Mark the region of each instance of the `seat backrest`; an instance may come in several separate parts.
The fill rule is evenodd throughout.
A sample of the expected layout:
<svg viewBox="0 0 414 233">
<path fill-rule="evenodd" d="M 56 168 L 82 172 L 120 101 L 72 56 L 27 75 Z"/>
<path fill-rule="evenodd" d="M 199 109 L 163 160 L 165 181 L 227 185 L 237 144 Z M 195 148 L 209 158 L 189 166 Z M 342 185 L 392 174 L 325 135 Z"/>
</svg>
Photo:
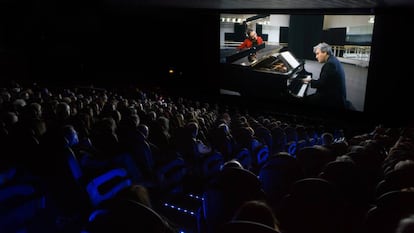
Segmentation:
<svg viewBox="0 0 414 233">
<path fill-rule="evenodd" d="M 128 175 L 131 179 L 132 182 L 136 184 L 143 182 L 145 180 L 142 172 L 137 165 L 136 162 L 131 155 L 132 154 L 126 153 L 121 153 L 113 158 L 113 164 L 117 167 L 123 168 L 127 170 Z"/>
<path fill-rule="evenodd" d="M 272 142 L 273 147 L 272 154 L 283 151 L 286 151 L 286 147 L 287 139 L 285 131 L 280 127 L 273 127 L 271 131 L 273 143 Z"/>
<path fill-rule="evenodd" d="M 290 190 L 292 184 L 300 179 L 304 178 L 303 173 L 298 163 L 295 158 L 290 155 L 286 152 L 282 152 L 271 156 L 268 160 L 261 168 L 258 173 L 259 179 L 265 192 L 270 205 L 276 210 L 281 200 Z"/>
<path fill-rule="evenodd" d="M 235 155 L 235 159 L 240 162 L 240 163 L 243 167 L 244 168 L 248 170 L 251 169 L 253 163 L 252 160 L 252 156 L 250 152 L 247 148 L 241 148 Z"/>
<path fill-rule="evenodd" d="M 257 166 L 258 170 L 259 169 L 266 163 L 269 157 L 269 147 L 267 145 L 263 145 L 256 149 L 258 150 L 255 151 Z"/>
<path fill-rule="evenodd" d="M 105 201 L 112 199 L 117 196 L 118 193 L 123 190 L 130 187 L 132 183 L 128 176 L 128 174 L 126 170 L 122 168 L 117 168 L 108 171 L 90 180 L 86 186 L 86 189 L 89 195 L 90 200 L 93 206 L 97 206 Z"/>
<path fill-rule="evenodd" d="M 248 221 L 234 220 L 227 223 L 222 226 L 218 233 L 279 233 L 278 231 L 266 225 L 259 223 L 251 221 Z"/>
<path fill-rule="evenodd" d="M 303 148 L 309 145 L 309 144 L 307 140 L 303 140 L 302 138 L 302 140 L 298 140 L 298 141 L 296 145 L 296 151 L 298 151 Z"/>
<path fill-rule="evenodd" d="M 17 172 L 17 169 L 13 167 L 9 167 L 11 168 L 6 168 L 0 171 L 0 186 L 1 186 L 14 178 Z"/>
<path fill-rule="evenodd" d="M 400 190 L 405 188 L 414 187 L 414 170 L 410 168 L 407 168 L 403 169 L 399 169 L 391 171 L 385 175 L 384 180 L 376 185 L 376 197 L 378 198 L 382 195 L 388 192 Z"/>
<path fill-rule="evenodd" d="M 398 224 L 401 219 L 410 215 L 414 214 L 414 192 L 398 191 L 390 191 L 380 196 L 376 201 L 375 206 L 370 209 L 367 213 L 365 221 L 365 232 L 388 233 L 394 233 L 397 228 Z"/>
<path fill-rule="evenodd" d="M 147 179 L 153 176 L 155 172 L 154 169 L 155 164 L 152 151 L 150 146 L 148 142 L 147 141 L 144 141 L 137 143 L 134 148 L 134 150 L 131 154 L 131 156 L 136 162 L 136 164 L 139 169 L 142 173 L 143 176 Z"/>
<path fill-rule="evenodd" d="M 0 231 L 8 233 L 9 232 L 26 232 L 23 230 L 27 229 L 35 218 L 39 211 L 45 208 L 45 197 L 38 192 L 32 184 L 18 184 L 13 182 L 0 188 Z"/>
<path fill-rule="evenodd" d="M 213 148 L 222 153 L 226 160 L 229 160 L 231 155 L 232 155 L 234 145 L 233 144 L 233 140 L 231 136 L 226 131 L 226 126 L 222 126 L 211 130 L 210 135 L 210 140 L 212 144 Z"/>
<path fill-rule="evenodd" d="M 338 188 L 338 189 L 347 200 L 353 203 L 368 203 L 369 197 L 372 194 L 369 192 L 364 192 L 365 189 L 363 183 L 360 178 L 360 174 L 355 164 L 351 161 L 333 161 L 326 164 L 319 176 L 319 177 L 324 179 L 328 181 Z"/>
<path fill-rule="evenodd" d="M 91 213 L 86 229 L 87 232 L 92 233 L 119 232 L 130 233 L 128 232 L 165 233 L 174 232 L 173 228 L 165 218 L 157 212 L 151 208 L 133 200 L 128 200 L 120 199 L 113 203 L 110 207 L 103 209 L 97 209 Z"/>
<path fill-rule="evenodd" d="M 272 152 L 273 144 L 273 139 L 271 131 L 264 127 L 259 127 L 255 129 L 255 136 L 264 144 L 268 146 L 270 152 L 271 150 Z"/>
<path fill-rule="evenodd" d="M 298 135 L 295 127 L 291 126 L 287 126 L 284 130 L 286 134 L 287 142 L 293 141 L 297 142 L 298 138 Z"/>
<path fill-rule="evenodd" d="M 219 172 L 221 167 L 224 163 L 224 157 L 220 152 L 216 152 L 209 155 L 208 156 L 208 157 L 203 160 L 202 167 L 203 173 L 203 177 L 208 180 L 214 176 Z"/>
<path fill-rule="evenodd" d="M 260 199 L 264 199 L 264 194 L 258 177 L 253 173 L 245 169 L 237 168 L 224 168 L 219 174 L 214 181 L 211 182 L 206 188 L 203 195 L 204 198 L 203 203 L 203 208 L 205 221 L 208 228 L 207 232 L 214 232 L 218 227 L 231 219 L 239 206 L 246 201 Z"/>
<path fill-rule="evenodd" d="M 309 146 L 300 149 L 296 154 L 297 161 L 298 161 L 304 172 L 306 177 L 318 177 L 320 173 L 324 167 L 327 163 L 335 160 L 336 158 L 332 155 L 330 150 L 324 147 L 319 145 L 309 147 Z"/>
<path fill-rule="evenodd" d="M 233 134 L 232 134 L 235 141 L 236 147 L 236 149 L 245 148 L 247 148 L 250 152 L 252 149 L 252 141 L 254 138 L 251 131 L 246 127 L 237 127 L 232 130 Z"/>
<path fill-rule="evenodd" d="M 64 156 L 67 162 L 71 173 L 75 181 L 80 181 L 79 180 L 82 176 L 83 175 L 81 167 L 77 158 L 73 150 L 69 147 L 65 147 L 63 153 L 64 153 L 63 157 Z"/>
<path fill-rule="evenodd" d="M 297 147 L 297 142 L 295 141 L 290 141 L 288 142 L 287 142 L 285 146 L 286 146 L 285 151 L 286 151 L 293 156 L 296 157 Z"/>
<path fill-rule="evenodd" d="M 293 184 L 289 193 L 283 198 L 281 208 L 280 206 L 279 220 L 282 228 L 290 232 L 322 232 L 326 233 L 331 232 L 341 232 L 345 225 L 344 218 L 344 203 L 342 198 L 332 184 L 325 180 L 320 178 L 306 178 L 297 181 Z"/>
<path fill-rule="evenodd" d="M 159 191 L 163 194 L 174 194 L 179 193 L 183 191 L 183 184 L 185 176 L 187 172 L 185 160 L 179 157 L 178 157 L 160 168 L 156 171 L 156 175 L 159 187 Z"/>
</svg>

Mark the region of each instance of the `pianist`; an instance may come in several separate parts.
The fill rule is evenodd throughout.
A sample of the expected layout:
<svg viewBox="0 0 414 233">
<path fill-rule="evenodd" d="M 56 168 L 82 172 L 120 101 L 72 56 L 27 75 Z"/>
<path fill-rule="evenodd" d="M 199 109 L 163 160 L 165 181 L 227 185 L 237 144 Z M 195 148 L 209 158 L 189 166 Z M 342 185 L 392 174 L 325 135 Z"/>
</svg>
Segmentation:
<svg viewBox="0 0 414 233">
<path fill-rule="evenodd" d="M 238 50 L 242 50 L 243 49 L 255 47 L 263 43 L 263 39 L 259 36 L 257 34 L 253 29 L 248 29 L 246 33 L 247 38 L 237 47 Z"/>
<path fill-rule="evenodd" d="M 313 104 L 326 106 L 334 108 L 340 108 L 344 109 L 346 106 L 346 97 L 345 74 L 342 65 L 339 60 L 335 57 L 332 51 L 331 46 L 326 43 L 320 43 L 312 48 L 315 56 L 319 63 L 323 63 L 320 74 L 319 79 L 312 79 L 311 77 L 307 77 L 303 79 L 303 83 L 310 83 L 311 88 L 316 88 L 316 93 L 305 97 L 305 100 Z"/>
</svg>

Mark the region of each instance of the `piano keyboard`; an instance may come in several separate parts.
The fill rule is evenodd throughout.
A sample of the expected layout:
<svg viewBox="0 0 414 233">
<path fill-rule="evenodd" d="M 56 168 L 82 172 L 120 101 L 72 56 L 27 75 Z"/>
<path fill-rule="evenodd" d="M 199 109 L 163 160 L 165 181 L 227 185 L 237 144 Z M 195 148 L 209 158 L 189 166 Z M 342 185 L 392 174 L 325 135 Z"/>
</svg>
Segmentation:
<svg viewBox="0 0 414 233">
<path fill-rule="evenodd" d="M 304 95 L 308 84 L 302 84 L 302 85 L 297 95 L 299 97 L 303 97 Z"/>
</svg>

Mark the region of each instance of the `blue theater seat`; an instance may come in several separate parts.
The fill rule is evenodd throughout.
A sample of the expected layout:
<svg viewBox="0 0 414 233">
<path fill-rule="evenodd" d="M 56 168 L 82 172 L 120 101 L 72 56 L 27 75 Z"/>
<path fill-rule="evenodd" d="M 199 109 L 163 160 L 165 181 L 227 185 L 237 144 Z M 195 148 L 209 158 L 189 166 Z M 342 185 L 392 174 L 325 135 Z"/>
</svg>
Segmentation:
<svg viewBox="0 0 414 233">
<path fill-rule="evenodd" d="M 20 184 L 13 183 L 0 187 L 0 232 L 4 233 L 27 232 L 35 223 L 36 216 L 45 208 L 45 197 L 41 193 L 40 194 L 32 184 L 27 183 Z"/>
<path fill-rule="evenodd" d="M 116 197 L 119 192 L 130 187 L 132 183 L 128 176 L 127 170 L 120 168 L 116 168 L 118 169 L 113 169 L 106 172 L 94 178 L 86 184 L 86 189 L 88 193 L 92 205 L 97 206 L 104 202 L 112 199 Z"/>
</svg>

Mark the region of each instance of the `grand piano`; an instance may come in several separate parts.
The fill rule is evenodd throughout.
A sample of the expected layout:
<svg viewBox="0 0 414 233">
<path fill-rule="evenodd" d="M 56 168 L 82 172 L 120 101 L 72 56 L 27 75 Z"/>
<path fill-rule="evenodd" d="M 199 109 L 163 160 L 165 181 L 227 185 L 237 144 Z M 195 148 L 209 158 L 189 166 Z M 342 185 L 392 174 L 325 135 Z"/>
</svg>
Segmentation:
<svg viewBox="0 0 414 233">
<path fill-rule="evenodd" d="M 302 79 L 306 77 L 312 77 L 312 73 L 305 71 L 304 62 L 298 61 L 290 51 L 281 46 L 267 45 L 264 44 L 260 47 L 255 47 L 242 51 L 238 51 L 233 54 L 225 54 L 222 64 L 222 71 L 224 71 L 222 86 L 220 90 L 221 94 L 232 94 L 266 100 L 280 100 L 301 101 L 306 94 L 308 88 L 308 84 L 303 84 Z"/>
</svg>

